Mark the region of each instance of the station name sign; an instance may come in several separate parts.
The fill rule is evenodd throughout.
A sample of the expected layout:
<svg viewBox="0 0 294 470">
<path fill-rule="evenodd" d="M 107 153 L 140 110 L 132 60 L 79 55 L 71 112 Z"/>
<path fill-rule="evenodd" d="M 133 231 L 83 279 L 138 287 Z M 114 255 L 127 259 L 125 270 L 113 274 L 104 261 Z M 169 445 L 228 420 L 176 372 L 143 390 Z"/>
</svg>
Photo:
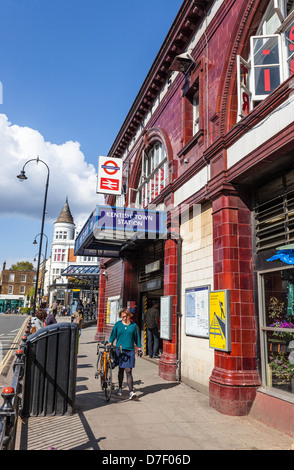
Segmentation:
<svg viewBox="0 0 294 470">
<path fill-rule="evenodd" d="M 99 205 L 92 213 L 77 237 L 75 244 L 75 255 L 81 247 L 87 248 L 90 239 L 103 240 L 106 242 L 123 242 L 137 238 L 153 239 L 156 238 L 166 238 L 167 233 L 166 222 L 166 212 L 162 211 L 140 209 Z"/>
<path fill-rule="evenodd" d="M 122 231 L 136 234 L 137 232 L 150 233 L 166 233 L 165 214 L 164 212 L 139 209 L 98 206 L 97 219 L 96 227 L 102 231 L 105 230 Z"/>
</svg>

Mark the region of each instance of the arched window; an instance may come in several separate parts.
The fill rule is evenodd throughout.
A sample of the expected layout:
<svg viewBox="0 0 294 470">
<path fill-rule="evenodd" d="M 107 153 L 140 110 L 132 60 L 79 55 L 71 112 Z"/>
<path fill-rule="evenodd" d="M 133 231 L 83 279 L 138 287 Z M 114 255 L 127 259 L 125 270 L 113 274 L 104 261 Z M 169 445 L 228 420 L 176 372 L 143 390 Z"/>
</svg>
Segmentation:
<svg viewBox="0 0 294 470">
<path fill-rule="evenodd" d="M 168 169 L 166 152 L 162 143 L 157 141 L 147 152 L 143 149 L 142 162 L 142 171 L 139 183 L 136 201 L 136 205 L 143 208 L 147 207 L 162 191 L 166 187 L 168 180 Z"/>
</svg>

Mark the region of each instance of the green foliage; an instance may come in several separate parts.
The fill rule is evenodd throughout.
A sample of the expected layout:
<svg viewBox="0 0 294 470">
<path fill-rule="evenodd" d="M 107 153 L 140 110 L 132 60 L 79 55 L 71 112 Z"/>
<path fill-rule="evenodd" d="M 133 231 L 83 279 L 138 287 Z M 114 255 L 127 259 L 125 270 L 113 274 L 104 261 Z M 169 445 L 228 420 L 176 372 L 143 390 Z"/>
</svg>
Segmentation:
<svg viewBox="0 0 294 470">
<path fill-rule="evenodd" d="M 35 270 L 33 265 L 31 262 L 27 261 L 23 262 L 17 262 L 17 263 L 12 265 L 10 269 L 17 271 L 33 271 Z"/>
</svg>

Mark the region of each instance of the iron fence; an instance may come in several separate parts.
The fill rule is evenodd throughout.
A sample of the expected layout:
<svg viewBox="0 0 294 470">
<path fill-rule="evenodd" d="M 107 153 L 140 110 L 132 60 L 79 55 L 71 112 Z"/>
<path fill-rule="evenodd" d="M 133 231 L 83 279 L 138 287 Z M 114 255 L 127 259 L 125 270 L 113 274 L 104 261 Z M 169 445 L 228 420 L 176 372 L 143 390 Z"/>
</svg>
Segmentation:
<svg viewBox="0 0 294 470">
<path fill-rule="evenodd" d="M 16 353 L 16 358 L 13 367 L 13 374 L 11 386 L 5 387 L 1 394 L 4 402 L 0 408 L 0 450 L 14 450 L 15 448 L 16 433 L 18 420 L 20 416 L 21 404 L 21 398 L 24 373 L 25 352 L 27 335 L 30 330 L 30 324 L 31 320 L 29 318 L 25 334 L 22 339 L 22 343 Z"/>
</svg>

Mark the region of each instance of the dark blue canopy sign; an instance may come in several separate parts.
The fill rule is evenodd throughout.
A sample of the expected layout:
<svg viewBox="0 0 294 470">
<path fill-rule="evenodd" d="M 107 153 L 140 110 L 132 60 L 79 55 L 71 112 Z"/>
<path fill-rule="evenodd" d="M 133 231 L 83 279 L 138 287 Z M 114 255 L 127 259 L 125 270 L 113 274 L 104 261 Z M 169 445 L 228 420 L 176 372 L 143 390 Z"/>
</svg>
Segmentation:
<svg viewBox="0 0 294 470">
<path fill-rule="evenodd" d="M 121 247 L 129 241 L 136 239 L 149 239 L 166 238 L 167 231 L 166 226 L 166 212 L 161 211 L 107 206 L 96 206 L 96 208 L 90 216 L 77 238 L 75 244 L 75 255 L 103 256 L 116 257 Z"/>
</svg>

